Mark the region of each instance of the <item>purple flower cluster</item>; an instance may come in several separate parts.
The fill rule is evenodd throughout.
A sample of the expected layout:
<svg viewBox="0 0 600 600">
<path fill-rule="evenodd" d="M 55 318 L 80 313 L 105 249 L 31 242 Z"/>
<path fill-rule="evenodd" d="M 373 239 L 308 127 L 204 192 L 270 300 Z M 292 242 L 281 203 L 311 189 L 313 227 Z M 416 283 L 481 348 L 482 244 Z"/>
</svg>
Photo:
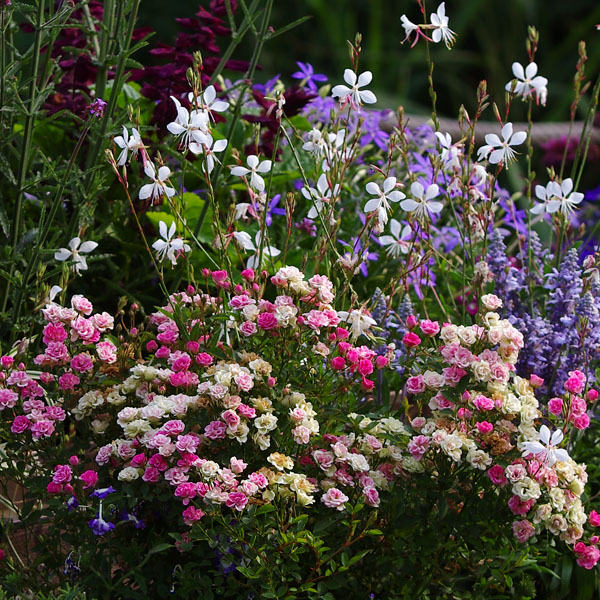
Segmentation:
<svg viewBox="0 0 600 600">
<path fill-rule="evenodd" d="M 517 369 L 522 376 L 529 376 L 532 372 L 545 379 L 546 392 L 556 395 L 560 394 L 569 372 L 578 369 L 584 371 L 589 361 L 600 356 L 600 287 L 592 285 L 588 290 L 583 280 L 578 251 L 574 248 L 569 249 L 558 267 L 545 274 L 553 257 L 544 251 L 537 235 L 532 233 L 529 244 L 523 247 L 520 263 L 509 260 L 501 233 L 497 230 L 492 233 L 488 250 L 487 262 L 494 277 L 494 293 L 504 301 L 503 314 L 524 336 L 525 345 L 520 354 Z M 543 288 L 547 293 L 538 294 L 532 293 Z"/>
</svg>

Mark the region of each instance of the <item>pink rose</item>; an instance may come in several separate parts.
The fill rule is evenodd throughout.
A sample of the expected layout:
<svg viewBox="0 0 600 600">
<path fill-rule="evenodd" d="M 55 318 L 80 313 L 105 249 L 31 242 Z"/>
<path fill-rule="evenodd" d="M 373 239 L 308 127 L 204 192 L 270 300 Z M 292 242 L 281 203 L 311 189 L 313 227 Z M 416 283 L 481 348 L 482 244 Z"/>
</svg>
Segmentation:
<svg viewBox="0 0 600 600">
<path fill-rule="evenodd" d="M 406 320 L 406 324 L 407 328 L 411 329 L 417 326 L 418 322 L 417 318 L 413 315 L 409 315 Z"/>
<path fill-rule="evenodd" d="M 240 330 L 243 334 L 244 335 L 248 337 L 254 334 L 257 330 L 256 324 L 250 321 L 245 321 L 239 326 Z M 276 319 L 274 316 L 275 321 L 276 323 Z M 268 313 L 264 313 L 262 314 L 266 314 Z"/>
<path fill-rule="evenodd" d="M 194 522 L 198 521 L 205 515 L 201 509 L 189 506 L 183 511 L 182 515 L 187 526 L 192 526 Z"/>
<path fill-rule="evenodd" d="M 597 511 L 593 510 L 592 509 L 589 514 L 588 520 L 591 526 L 597 527 L 600 526 L 600 515 Z"/>
<path fill-rule="evenodd" d="M 535 533 L 535 527 L 527 520 L 514 521 L 512 527 L 514 536 L 520 543 L 524 543 L 530 539 Z"/>
<path fill-rule="evenodd" d="M 365 503 L 366 504 L 373 507 L 379 507 L 379 494 L 376 488 L 370 486 L 364 488 L 363 491 Z"/>
<path fill-rule="evenodd" d="M 84 484 L 83 489 L 87 489 L 95 487 L 98 481 L 98 473 L 93 470 L 87 470 L 80 475 L 80 479 Z"/>
<path fill-rule="evenodd" d="M 254 408 L 247 405 L 243 403 L 240 403 L 237 407 L 237 412 L 238 410 L 239 414 L 247 418 L 254 418 L 256 415 L 256 411 Z"/>
<path fill-rule="evenodd" d="M 264 330 L 269 330 L 277 328 L 278 324 L 276 317 L 271 313 L 264 312 L 258 315 L 257 321 L 258 327 Z"/>
<path fill-rule="evenodd" d="M 12 408 L 15 406 L 18 399 L 18 395 L 13 391 L 8 389 L 2 388 L 4 389 L 0 389 L 0 410 L 7 408 Z"/>
<path fill-rule="evenodd" d="M 160 479 L 160 472 L 156 467 L 149 466 L 145 470 L 142 476 L 143 481 L 150 483 L 157 483 Z"/>
<path fill-rule="evenodd" d="M 426 335 L 431 336 L 435 335 L 440 332 L 440 327 L 438 321 L 432 321 L 428 319 L 420 321 L 420 327 L 422 332 Z"/>
<path fill-rule="evenodd" d="M 407 393 L 411 394 L 415 394 L 424 392 L 426 388 L 423 376 L 418 374 L 417 376 L 413 376 L 408 378 L 407 383 Z"/>
<path fill-rule="evenodd" d="M 242 492 L 230 492 L 226 501 L 226 506 L 230 508 L 234 508 L 238 511 L 242 512 L 248 502 L 247 496 Z"/>
<path fill-rule="evenodd" d="M 477 430 L 482 434 L 486 434 L 490 433 L 493 429 L 493 424 L 489 422 L 485 421 L 481 421 L 476 423 Z"/>
<path fill-rule="evenodd" d="M 590 570 L 594 568 L 598 562 L 600 558 L 600 551 L 597 547 L 593 546 L 587 546 L 582 552 L 578 553 L 577 564 L 585 569 Z"/>
<path fill-rule="evenodd" d="M 54 473 L 52 479 L 53 483 L 62 484 L 70 482 L 72 478 L 72 471 L 70 465 L 56 465 L 54 469 Z"/>
<path fill-rule="evenodd" d="M 508 481 L 506 477 L 504 468 L 500 465 L 493 465 L 487 472 L 489 479 L 496 485 L 502 486 L 506 485 Z"/>
<path fill-rule="evenodd" d="M 100 333 L 104 333 L 105 331 L 113 328 L 114 324 L 114 319 L 111 315 L 106 312 L 99 314 L 93 315 L 92 319 L 95 327 Z"/>
<path fill-rule="evenodd" d="M 344 510 L 345 504 L 349 499 L 345 494 L 336 488 L 330 488 L 321 498 L 321 502 L 323 502 L 327 507 L 336 509 L 340 511 Z"/>
<path fill-rule="evenodd" d="M 213 357 L 207 353 L 203 352 L 197 355 L 195 361 L 196 359 L 196 363 L 200 365 L 205 367 L 210 366 L 213 362 Z"/>
<path fill-rule="evenodd" d="M 513 514 L 518 515 L 524 515 L 528 513 L 535 500 L 522 501 L 518 496 L 514 495 L 508 500 L 508 505 Z"/>
<path fill-rule="evenodd" d="M 97 344 L 96 349 L 98 356 L 101 360 L 109 364 L 115 363 L 117 359 L 116 350 L 117 350 L 116 346 L 109 341 L 105 341 Z"/>
<path fill-rule="evenodd" d="M 548 404 L 548 408 L 549 412 L 556 416 L 561 415 L 563 410 L 563 399 L 556 397 L 549 400 Z"/>
<path fill-rule="evenodd" d="M 70 366 L 76 371 L 81 372 L 90 371 L 93 367 L 93 363 L 89 354 L 85 353 L 81 353 L 76 355 L 72 358 L 70 362 Z"/>
<path fill-rule="evenodd" d="M 220 421 L 211 421 L 205 428 L 204 435 L 211 440 L 224 439 L 226 435 L 227 425 Z"/>
<path fill-rule="evenodd" d="M 179 484 L 176 488 L 174 493 L 175 497 L 182 499 L 184 505 L 188 505 L 191 499 L 195 497 L 197 492 L 196 488 L 196 484 L 191 482 L 185 482 Z"/>
<path fill-rule="evenodd" d="M 74 295 L 71 299 L 71 304 L 72 308 L 78 312 L 86 315 L 90 315 L 92 313 L 93 307 L 92 303 L 88 299 L 81 295 Z"/>
<path fill-rule="evenodd" d="M 589 427 L 590 423 L 590 417 L 585 413 L 581 414 L 576 414 L 571 417 L 571 421 L 575 427 L 580 430 L 583 430 Z"/>
<path fill-rule="evenodd" d="M 68 336 L 67 332 L 62 324 L 55 324 L 49 323 L 44 327 L 43 334 L 43 341 L 46 345 L 51 342 L 64 342 Z"/>
<path fill-rule="evenodd" d="M 493 400 L 482 395 L 479 395 L 474 401 L 474 405 L 478 410 L 483 411 L 488 411 L 494 409 L 494 404 Z"/>
<path fill-rule="evenodd" d="M 16 434 L 20 434 L 30 428 L 31 424 L 30 420 L 25 416 L 22 415 L 15 417 L 11 426 L 11 432 Z"/>
<path fill-rule="evenodd" d="M 577 394 L 581 394 L 585 386 L 585 379 L 582 380 L 578 377 L 571 376 L 567 380 L 564 385 L 565 390 L 572 393 Z"/>
<path fill-rule="evenodd" d="M 403 336 L 402 342 L 407 348 L 411 348 L 416 347 L 421 344 L 421 339 L 418 335 L 413 332 L 408 332 Z"/>
</svg>

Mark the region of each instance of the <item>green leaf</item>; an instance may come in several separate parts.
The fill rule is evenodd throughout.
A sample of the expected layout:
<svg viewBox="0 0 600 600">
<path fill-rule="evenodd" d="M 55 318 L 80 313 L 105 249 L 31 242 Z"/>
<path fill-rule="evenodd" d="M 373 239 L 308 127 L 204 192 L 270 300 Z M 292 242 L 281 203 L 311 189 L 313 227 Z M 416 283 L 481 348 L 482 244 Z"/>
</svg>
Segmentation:
<svg viewBox="0 0 600 600">
<path fill-rule="evenodd" d="M 165 550 L 173 547 L 173 545 L 169 543 L 162 543 L 155 546 L 148 552 L 148 556 L 150 556 L 164 551 Z"/>
</svg>

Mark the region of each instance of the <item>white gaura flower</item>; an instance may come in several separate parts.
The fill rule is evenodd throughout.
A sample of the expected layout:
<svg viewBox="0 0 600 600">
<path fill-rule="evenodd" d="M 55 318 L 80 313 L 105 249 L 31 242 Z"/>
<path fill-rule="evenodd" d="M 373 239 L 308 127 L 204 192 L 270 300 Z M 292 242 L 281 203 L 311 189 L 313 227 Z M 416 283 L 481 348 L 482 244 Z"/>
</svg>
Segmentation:
<svg viewBox="0 0 600 600">
<path fill-rule="evenodd" d="M 324 150 L 326 143 L 326 139 L 322 133 L 319 129 L 314 128 L 306 134 L 306 140 L 302 146 L 302 149 L 312 154 L 316 157 L 320 156 Z"/>
<path fill-rule="evenodd" d="M 546 187 L 538 185 L 535 189 L 536 195 L 538 199 L 542 200 L 542 203 L 538 204 L 531 209 L 532 214 L 539 214 L 545 211 L 550 215 L 558 211 L 565 215 L 569 215 L 584 198 L 584 193 L 573 192 L 573 182 L 571 178 L 567 178 L 561 183 L 554 181 L 549 182 Z"/>
<path fill-rule="evenodd" d="M 408 253 L 411 245 L 412 228 L 408 224 L 403 228 L 397 220 L 392 218 L 390 221 L 390 227 L 391 235 L 384 235 L 379 237 L 379 241 L 381 245 L 386 247 L 386 251 L 390 257 L 395 258 Z"/>
<path fill-rule="evenodd" d="M 540 434 L 539 441 L 527 442 L 522 442 L 519 446 L 523 456 L 530 454 L 535 455 L 538 461 L 546 463 L 550 468 L 557 462 L 564 462 L 569 460 L 569 456 L 566 450 L 557 448 L 563 439 L 563 432 L 559 429 L 555 430 L 551 436 L 549 428 L 543 424 L 540 429 Z"/>
<path fill-rule="evenodd" d="M 388 220 L 388 213 L 391 209 L 389 202 L 398 202 L 406 197 L 402 192 L 395 190 L 396 184 L 396 177 L 389 177 L 384 180 L 381 188 L 374 182 L 367 183 L 366 187 L 366 191 L 370 194 L 376 197 L 369 200 L 363 209 L 368 213 L 376 211 L 379 223 L 384 227 Z"/>
<path fill-rule="evenodd" d="M 452 145 L 451 135 L 449 133 L 435 132 L 435 134 L 442 149 L 441 155 L 440 156 L 445 169 L 449 169 L 460 168 L 460 163 L 459 158 L 460 152 L 458 147 Z"/>
<path fill-rule="evenodd" d="M 170 198 L 176 194 L 175 189 L 167 185 L 166 181 L 169 177 L 171 173 L 170 169 L 164 165 L 160 167 L 157 174 L 154 164 L 148 160 L 143 167 L 146 174 L 152 181 L 152 183 L 143 185 L 139 193 L 139 198 L 143 200 L 149 198 L 150 198 L 152 203 L 163 195 L 165 195 Z"/>
<path fill-rule="evenodd" d="M 346 129 L 341 129 L 336 132 L 328 133 L 327 136 L 324 147 L 324 152 L 325 156 L 322 162 L 322 170 L 325 172 L 329 172 L 336 162 L 341 162 L 347 159 L 349 159 L 352 153 L 352 148 L 348 147 L 343 151 L 346 134 Z"/>
<path fill-rule="evenodd" d="M 117 166 L 122 166 L 126 164 L 128 159 L 128 152 L 131 152 L 132 159 L 138 151 L 144 147 L 140 134 L 136 128 L 132 128 L 130 137 L 127 127 L 123 126 L 123 135 L 115 137 L 114 140 L 115 144 L 121 148 L 122 150 L 118 158 Z"/>
<path fill-rule="evenodd" d="M 401 208 L 407 212 L 415 212 L 418 218 L 429 218 L 429 213 L 440 213 L 443 207 L 442 203 L 434 200 L 439 194 L 439 188 L 436 183 L 429 185 L 426 190 L 420 182 L 412 182 L 411 189 L 412 198 L 407 198 L 401 202 Z"/>
<path fill-rule="evenodd" d="M 207 143 L 210 134 L 209 117 L 205 111 L 199 110 L 193 110 L 190 112 L 184 107 L 181 104 L 177 98 L 170 96 L 177 109 L 177 119 L 167 125 L 167 130 L 177 137 L 181 137 L 180 146 L 188 148 L 191 142 L 195 142 L 199 144 Z"/>
<path fill-rule="evenodd" d="M 250 257 L 247 262 L 247 269 L 255 269 L 260 267 L 259 262 L 260 247 L 262 238 L 260 230 L 255 235 L 254 244 L 250 236 L 247 232 L 234 232 L 233 236 L 243 249 L 247 251 L 252 251 L 256 253 Z M 268 257 L 272 258 L 277 256 L 282 252 L 278 249 L 272 246 L 264 245 L 262 253 L 262 263 Z"/>
<path fill-rule="evenodd" d="M 357 339 L 362 334 L 369 330 L 371 326 L 376 325 L 376 321 L 360 309 L 355 309 L 349 312 L 345 311 L 337 311 L 338 317 L 349 324 L 350 332 L 353 339 Z"/>
<path fill-rule="evenodd" d="M 333 97 L 337 97 L 342 104 L 349 100 L 353 107 L 361 106 L 363 103 L 370 104 L 377 102 L 376 96 L 370 90 L 359 90 L 359 88 L 366 86 L 372 81 L 372 72 L 366 71 L 358 76 L 350 69 L 345 69 L 344 74 L 344 80 L 350 87 L 343 85 L 337 85 L 333 87 L 332 92 Z"/>
<path fill-rule="evenodd" d="M 256 190 L 260 192 L 265 191 L 265 184 L 264 180 L 259 173 L 268 173 L 271 169 L 272 165 L 272 161 L 266 160 L 259 162 L 257 155 L 248 155 L 247 160 L 248 168 L 240 166 L 232 167 L 231 172 L 233 175 L 242 177 L 250 174 L 250 185 Z"/>
<path fill-rule="evenodd" d="M 531 213 L 536 215 L 540 214 L 544 212 L 548 212 L 548 205 L 550 200 L 553 196 L 551 183 L 552 184 L 555 182 L 549 182 L 546 186 L 536 185 L 535 190 L 536 197 L 543 202 L 537 204 L 531 208 Z"/>
<path fill-rule="evenodd" d="M 558 182 L 550 182 L 547 187 L 547 191 L 551 197 L 548 202 L 547 211 L 552 214 L 558 211 L 565 215 L 569 215 L 584 198 L 584 193 L 573 192 L 573 182 L 571 178 L 566 178 L 559 186 Z M 551 189 L 548 188 L 552 185 Z"/>
<path fill-rule="evenodd" d="M 87 270 L 88 266 L 87 265 L 86 258 L 81 254 L 87 254 L 93 251 L 98 245 L 95 241 L 88 241 L 81 243 L 81 239 L 78 237 L 74 237 L 68 244 L 68 248 L 60 248 L 54 255 L 55 260 L 62 261 L 71 260 L 73 263 L 72 267 L 79 276 L 81 270 Z"/>
<path fill-rule="evenodd" d="M 304 186 L 301 191 L 302 195 L 307 199 L 312 201 L 313 205 L 308 213 L 307 218 L 314 219 L 318 216 L 326 205 L 330 204 L 332 197 L 335 198 L 339 193 L 340 189 L 340 185 L 336 184 L 332 190 L 330 187 L 325 174 L 321 174 L 317 182 L 316 188 Z"/>
<path fill-rule="evenodd" d="M 170 260 L 174 267 L 177 260 L 180 255 L 190 252 L 191 248 L 185 241 L 179 237 L 174 237 L 176 232 L 176 225 L 174 221 L 167 232 L 167 224 L 163 221 L 159 221 L 159 233 L 162 239 L 159 239 L 151 245 L 156 250 L 158 262 L 162 262 L 166 258 Z"/>
<path fill-rule="evenodd" d="M 436 13 L 432 13 L 430 19 L 434 30 L 432 36 L 433 42 L 438 43 L 443 39 L 447 47 L 450 48 L 455 41 L 455 33 L 448 26 L 449 20 L 445 13 L 445 2 L 442 2 L 439 6 Z"/>
<path fill-rule="evenodd" d="M 220 163 L 219 159 L 215 156 L 215 153 L 224 151 L 227 146 L 228 142 L 226 139 L 222 139 L 214 141 L 211 135 L 207 135 L 207 143 L 199 144 L 195 142 L 190 143 L 189 149 L 192 153 L 197 154 L 203 153 L 205 156 L 204 164 L 206 173 L 210 174 L 213 170 L 216 162 Z"/>
<path fill-rule="evenodd" d="M 507 165 L 514 161 L 517 153 L 513 150 L 512 146 L 517 146 L 523 143 L 527 137 L 527 133 L 524 131 L 513 133 L 513 127 L 512 123 L 506 123 L 501 130 L 502 140 L 497 134 L 486 134 L 485 139 L 486 145 L 482 146 L 478 151 L 478 160 L 488 159 L 491 164 L 497 164 L 502 163 Z"/>
<path fill-rule="evenodd" d="M 210 111 L 219 112 L 224 112 L 230 107 L 228 102 L 216 99 L 216 90 L 212 84 L 205 89 L 205 91 L 198 96 L 194 98 L 193 93 L 188 93 L 188 98 L 191 104 L 196 106 L 201 111 L 206 113 L 211 118 Z"/>
<path fill-rule="evenodd" d="M 525 69 L 520 63 L 514 62 L 512 65 L 513 76 L 517 79 L 507 83 L 505 87 L 506 90 L 527 99 L 530 94 L 534 93 L 536 97 L 537 102 L 545 105 L 547 94 L 547 87 L 548 82 L 547 78 L 537 75 L 538 65 L 534 62 L 530 62 Z"/>
<path fill-rule="evenodd" d="M 412 48 L 416 44 L 419 38 L 419 34 L 420 30 L 419 26 L 413 23 L 403 14 L 401 17 L 401 22 L 406 34 L 404 40 L 400 43 L 403 43 L 409 39 L 411 34 L 415 33 L 415 37 L 411 45 Z"/>
</svg>

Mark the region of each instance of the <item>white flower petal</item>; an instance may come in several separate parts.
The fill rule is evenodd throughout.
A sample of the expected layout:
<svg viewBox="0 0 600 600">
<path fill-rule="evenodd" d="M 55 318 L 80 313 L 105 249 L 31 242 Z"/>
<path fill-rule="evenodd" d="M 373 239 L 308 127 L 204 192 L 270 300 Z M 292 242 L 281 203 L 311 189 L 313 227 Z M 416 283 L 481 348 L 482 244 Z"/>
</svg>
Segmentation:
<svg viewBox="0 0 600 600">
<path fill-rule="evenodd" d="M 79 252 L 82 253 L 88 253 L 93 251 L 98 245 L 99 244 L 93 241 L 87 241 L 80 245 Z"/>
</svg>

